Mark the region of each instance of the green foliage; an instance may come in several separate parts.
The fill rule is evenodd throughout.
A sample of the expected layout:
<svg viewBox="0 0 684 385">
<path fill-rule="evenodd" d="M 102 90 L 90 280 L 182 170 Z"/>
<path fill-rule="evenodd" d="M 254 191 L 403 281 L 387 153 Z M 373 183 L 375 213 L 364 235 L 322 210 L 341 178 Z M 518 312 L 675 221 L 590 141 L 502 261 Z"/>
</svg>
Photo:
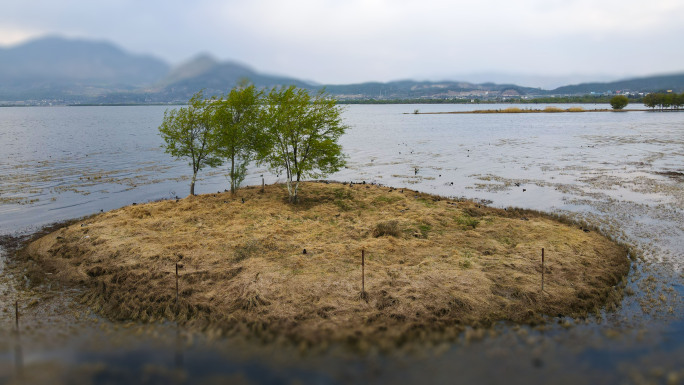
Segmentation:
<svg viewBox="0 0 684 385">
<path fill-rule="evenodd" d="M 651 108 L 659 107 L 660 110 L 668 109 L 672 109 L 679 110 L 684 104 L 684 93 L 680 94 L 672 93 L 651 93 L 644 96 L 643 101 L 645 106 Z"/>
<path fill-rule="evenodd" d="M 212 106 L 212 123 L 216 131 L 217 139 L 217 155 L 227 160 L 230 164 L 229 176 L 231 194 L 235 192 L 245 177 L 247 166 L 254 152 L 258 149 L 262 142 L 260 119 L 260 100 L 262 93 L 256 90 L 254 85 L 247 86 L 243 83 L 229 92 L 226 96 L 219 100 L 215 100 Z"/>
<path fill-rule="evenodd" d="M 273 88 L 265 98 L 265 104 L 262 117 L 264 127 L 263 146 L 259 149 L 258 162 L 267 164 L 274 173 L 285 171 L 287 187 L 291 203 L 297 201 L 299 182 L 305 177 L 318 178 L 337 171 L 345 164 L 342 148 L 338 143 L 339 138 L 347 128 L 341 121 L 341 108 L 336 104 L 336 100 L 320 92 L 313 97 L 305 90 L 293 86 L 286 88 Z"/>
<path fill-rule="evenodd" d="M 249 161 L 256 160 L 259 164 L 266 163 L 274 173 L 286 172 L 287 187 L 291 203 L 296 201 L 300 181 L 306 177 L 317 178 L 339 170 L 345 163 L 341 147 L 337 141 L 347 128 L 341 121 L 341 109 L 332 98 L 321 92 L 312 97 L 306 90 L 292 86 L 287 88 L 274 88 L 265 96 L 253 86 L 243 83 L 221 98 L 213 97 L 206 100 L 201 91 L 193 96 L 186 107 L 166 111 L 159 131 L 165 143 L 165 151 L 177 158 L 189 158 L 193 171 L 189 194 L 193 195 L 197 174 L 205 166 L 215 167 L 221 165 L 225 159 L 230 162 L 230 176 L 231 192 L 235 192 L 245 177 Z"/>
<path fill-rule="evenodd" d="M 380 203 L 384 203 L 391 204 L 404 200 L 404 197 L 400 196 L 396 196 L 384 195 L 383 196 L 379 196 L 373 200 L 375 201 L 373 202 Z"/>
<path fill-rule="evenodd" d="M 427 198 L 419 197 L 421 198 L 416 198 L 416 201 L 421 203 L 426 207 L 435 207 L 435 205 L 434 201 L 426 199 Z"/>
<path fill-rule="evenodd" d="M 611 107 L 615 110 L 622 110 L 624 107 L 628 105 L 629 101 L 629 100 L 626 96 L 622 95 L 615 95 L 617 96 L 613 96 L 610 100 Z"/>
<path fill-rule="evenodd" d="M 198 172 L 206 166 L 215 167 L 222 163 L 221 158 L 216 155 L 217 138 L 211 124 L 210 101 L 204 99 L 202 91 L 198 91 L 189 101 L 187 107 L 165 111 L 163 121 L 159 128 L 160 134 L 165 143 L 165 151 L 178 159 L 183 158 L 189 158 L 189 163 L 192 167 L 193 173 L 190 186 L 190 195 L 195 195 L 194 189 Z"/>
<path fill-rule="evenodd" d="M 429 233 L 432 228 L 432 226 L 426 223 L 422 223 L 418 225 L 418 229 L 420 233 L 420 237 L 424 239 L 427 239 Z"/>
<path fill-rule="evenodd" d="M 470 228 L 474 229 L 479 225 L 480 221 L 466 213 L 463 214 L 463 215 L 456 218 L 457 223 L 461 226 L 463 230 L 466 230 Z"/>
</svg>

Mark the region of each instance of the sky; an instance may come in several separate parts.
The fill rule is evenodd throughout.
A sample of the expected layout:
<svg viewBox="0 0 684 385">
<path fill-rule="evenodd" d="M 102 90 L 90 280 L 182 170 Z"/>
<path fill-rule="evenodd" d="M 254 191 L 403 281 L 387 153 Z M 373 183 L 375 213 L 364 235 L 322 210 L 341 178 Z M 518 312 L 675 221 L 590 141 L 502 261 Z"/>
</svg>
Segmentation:
<svg viewBox="0 0 684 385">
<path fill-rule="evenodd" d="M 218 59 L 244 63 L 261 72 L 289 76 L 321 83 L 334 84 L 407 79 L 424 80 L 464 80 L 468 77 L 502 82 L 516 79 L 528 86 L 544 86 L 544 82 L 607 80 L 656 74 L 684 72 L 684 0 L 451 0 L 197 0 L 191 1 L 169 0 L 0 0 L 0 46 L 10 46 L 33 38 L 50 35 L 110 41 L 131 52 L 155 55 L 175 66 L 201 53 L 208 53 Z"/>
</svg>

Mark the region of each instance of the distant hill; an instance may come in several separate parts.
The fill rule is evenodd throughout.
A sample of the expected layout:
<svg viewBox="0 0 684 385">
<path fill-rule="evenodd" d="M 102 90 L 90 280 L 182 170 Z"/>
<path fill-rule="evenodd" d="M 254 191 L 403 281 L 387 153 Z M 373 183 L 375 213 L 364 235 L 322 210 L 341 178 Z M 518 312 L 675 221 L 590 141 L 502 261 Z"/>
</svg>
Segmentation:
<svg viewBox="0 0 684 385">
<path fill-rule="evenodd" d="M 557 88 L 548 92 L 553 94 L 574 95 L 585 95 L 593 92 L 598 93 L 602 93 L 620 91 L 645 92 L 656 92 L 666 90 L 672 90 L 678 93 L 684 92 L 684 73 L 680 74 L 651 76 L 604 83 L 587 83 L 565 86 Z"/>
<path fill-rule="evenodd" d="M 221 62 L 206 54 L 198 56 L 174 68 L 163 61 L 152 56 L 131 54 L 110 43 L 57 37 L 46 37 L 9 48 L 0 48 L 0 102 L 49 100 L 59 103 L 161 103 L 186 102 L 197 90 L 204 89 L 206 95 L 224 94 L 244 78 L 261 88 L 293 85 L 315 91 L 324 87 L 328 93 L 342 100 L 407 100 L 426 99 L 497 100 L 501 98 L 530 97 L 552 95 L 582 95 L 612 91 L 650 92 L 671 89 L 677 92 L 684 92 L 684 74 L 655 76 L 604 83 L 587 83 L 560 87 L 550 91 L 511 84 L 477 83 L 457 81 L 419 81 L 407 80 L 384 83 L 375 82 L 341 85 L 320 85 L 290 77 L 260 73 L 245 65 L 234 62 Z"/>
<path fill-rule="evenodd" d="M 535 88 L 523 87 L 510 84 L 496 84 L 492 83 L 474 84 L 466 82 L 445 81 L 437 82 L 405 80 L 385 83 L 374 82 L 348 85 L 331 85 L 325 86 L 326 92 L 344 99 L 360 99 L 365 98 L 388 99 L 453 98 L 457 97 L 466 98 L 477 98 L 511 96 L 519 96 L 531 94 L 540 94 L 542 90 Z"/>
<path fill-rule="evenodd" d="M 110 43 L 54 37 L 47 37 L 28 42 L 11 48 L 0 49 L 0 100 L 7 99 L 14 100 L 36 98 L 55 98 L 78 95 L 97 95 L 119 90 L 130 90 L 157 82 L 168 73 L 169 67 L 166 63 L 151 56 L 130 54 Z"/>
<path fill-rule="evenodd" d="M 197 56 L 189 61 L 171 69 L 171 70 L 158 84 L 162 86 L 166 86 L 202 75 L 220 64 L 216 59 L 207 54 L 203 54 Z"/>
<path fill-rule="evenodd" d="M 201 55 L 175 68 L 163 79 L 159 82 L 157 87 L 148 96 L 154 100 L 164 101 L 175 100 L 187 101 L 198 90 L 203 89 L 206 95 L 224 94 L 245 78 L 259 88 L 271 88 L 275 86 L 293 85 L 304 88 L 313 88 L 311 84 L 294 78 L 263 74 L 259 73 L 244 65 L 233 62 L 219 62 L 207 55 Z"/>
</svg>

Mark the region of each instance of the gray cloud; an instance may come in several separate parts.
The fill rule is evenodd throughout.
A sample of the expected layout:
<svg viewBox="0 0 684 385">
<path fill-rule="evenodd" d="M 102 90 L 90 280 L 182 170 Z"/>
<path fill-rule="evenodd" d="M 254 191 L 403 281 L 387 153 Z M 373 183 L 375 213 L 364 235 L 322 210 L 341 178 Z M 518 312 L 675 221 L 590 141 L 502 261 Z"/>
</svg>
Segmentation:
<svg viewBox="0 0 684 385">
<path fill-rule="evenodd" d="M 635 0 L 526 0 L 515 1 L 377 0 L 333 1 L 329 0 L 179 1 L 134 1 L 37 0 L 4 4 L 0 20 L 0 44 L 8 44 L 44 34 L 55 34 L 112 41 L 133 52 L 154 54 L 175 64 L 201 52 L 208 52 L 220 58 L 245 62 L 262 71 L 285 74 L 327 83 L 335 83 L 408 78 L 445 78 L 471 73 L 498 72 L 556 76 L 566 74 L 594 74 L 639 75 L 683 71 L 684 50 L 678 49 L 684 27 L 684 3 L 680 1 L 658 0 L 647 2 Z"/>
</svg>

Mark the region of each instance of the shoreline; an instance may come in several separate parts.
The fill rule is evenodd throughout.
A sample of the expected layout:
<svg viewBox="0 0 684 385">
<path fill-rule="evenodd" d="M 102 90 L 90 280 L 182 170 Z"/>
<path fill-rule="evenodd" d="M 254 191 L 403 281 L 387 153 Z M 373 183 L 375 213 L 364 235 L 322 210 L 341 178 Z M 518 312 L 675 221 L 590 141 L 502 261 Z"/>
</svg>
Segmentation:
<svg viewBox="0 0 684 385">
<path fill-rule="evenodd" d="M 544 323 L 544 317 L 561 314 L 581 318 L 620 301 L 621 285 L 630 267 L 625 250 L 592 231 L 562 224 L 548 215 L 525 210 L 504 210 L 489 208 L 470 201 L 455 201 L 417 192 L 370 185 L 346 185 L 306 182 L 302 203 L 294 207 L 282 203 L 283 186 L 271 184 L 262 195 L 257 187 L 243 187 L 235 198 L 226 193 L 130 206 L 91 217 L 36 240 L 20 253 L 32 279 L 39 283 L 48 279 L 84 288 L 83 302 L 109 319 L 149 322 L 165 319 L 218 335 L 244 334 L 268 341 L 284 340 L 309 344 L 331 341 L 391 344 L 446 335 L 454 338 L 467 326 L 486 326 L 499 321 L 532 324 Z M 525 258 L 527 246 L 511 246 L 515 239 L 502 239 L 500 231 L 528 239 L 524 227 L 531 225 L 543 234 L 557 236 L 570 231 L 573 254 L 587 241 L 625 255 L 614 257 L 615 268 L 600 274 L 585 269 L 597 262 L 585 255 L 576 272 L 570 274 L 571 261 L 555 261 L 550 267 L 544 301 L 538 295 L 539 266 Z M 234 220 L 233 226 L 251 229 L 252 235 L 235 240 L 231 249 L 226 230 L 203 215 L 203 208 Z M 361 249 L 368 251 L 366 299 L 360 290 L 358 258 Z M 173 264 L 180 263 L 180 304 L 174 303 Z M 586 277 L 570 284 L 566 277 L 559 287 L 557 279 L 584 271 Z M 185 226 L 200 235 L 197 246 L 182 234 Z M 282 246 L 288 237 L 308 248 L 306 255 L 292 245 Z M 174 237 L 154 241 L 154 229 L 163 237 L 166 228 Z M 462 245 L 444 254 L 445 245 L 453 243 Z M 548 255 L 558 255 L 558 245 L 547 249 Z M 568 286 L 585 284 L 592 281 L 587 290 Z M 258 215 L 262 221 L 240 222 Z M 332 237 L 328 228 L 342 229 Z M 394 229 L 386 218 L 397 220 Z M 456 279 L 466 286 L 450 285 Z M 359 216 L 370 210 L 375 216 Z M 343 260 L 330 260 L 345 253 Z"/>
<path fill-rule="evenodd" d="M 582 108 L 572 108 L 564 109 L 553 107 L 548 107 L 545 109 L 523 109 L 514 107 L 505 109 L 489 110 L 457 111 L 429 112 L 421 112 L 403 113 L 406 114 L 412 114 L 416 115 L 427 114 L 515 114 L 538 113 L 574 113 L 597 112 L 650 112 L 653 110 L 647 109 L 625 109 L 621 110 L 605 109 L 600 109 L 586 110 Z M 655 111 L 659 113 L 663 111 Z"/>
</svg>

